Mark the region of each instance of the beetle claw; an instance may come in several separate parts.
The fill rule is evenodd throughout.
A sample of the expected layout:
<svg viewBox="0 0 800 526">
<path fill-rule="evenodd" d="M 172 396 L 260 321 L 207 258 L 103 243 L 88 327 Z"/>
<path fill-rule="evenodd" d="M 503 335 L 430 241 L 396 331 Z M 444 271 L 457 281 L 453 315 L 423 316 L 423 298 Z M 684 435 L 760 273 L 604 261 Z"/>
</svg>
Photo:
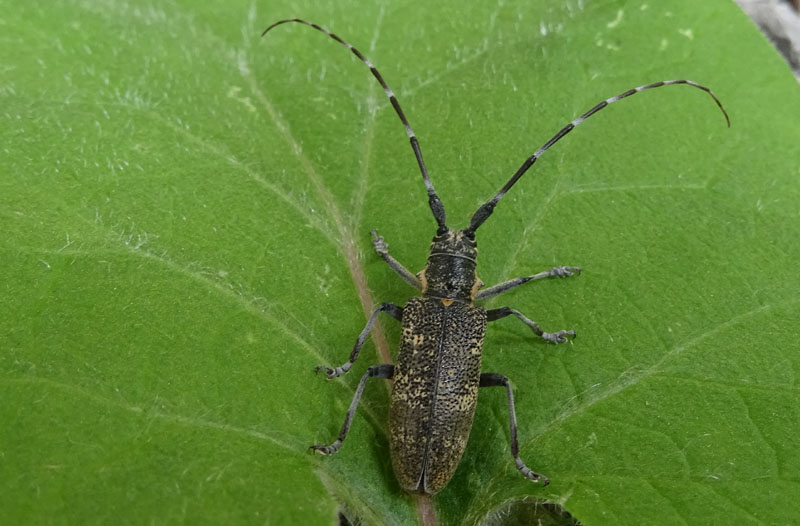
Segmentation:
<svg viewBox="0 0 800 526">
<path fill-rule="evenodd" d="M 349 362 L 341 366 L 334 369 L 324 366 L 319 366 L 315 367 L 315 372 L 319 372 L 320 370 L 324 370 L 326 374 L 327 379 L 333 379 L 338 377 L 342 375 L 347 372 L 352 364 Z"/>
<path fill-rule="evenodd" d="M 336 377 L 335 370 L 330 368 L 329 367 L 320 365 L 315 367 L 315 373 L 318 373 L 320 371 L 325 371 L 326 377 L 329 379 Z M 314 447 L 316 446 L 311 446 Z"/>
<path fill-rule="evenodd" d="M 522 460 L 517 457 L 515 460 L 517 467 L 521 472 L 524 476 L 533 482 L 537 483 L 542 482 L 542 487 L 549 485 L 550 481 L 547 477 L 541 474 L 534 472 L 523 463 Z"/>
<path fill-rule="evenodd" d="M 311 449 L 320 453 L 327 456 L 332 454 L 336 452 L 340 449 L 342 441 L 340 439 L 329 445 L 321 445 L 319 444 L 310 446 L 310 450 Z"/>
<path fill-rule="evenodd" d="M 530 474 L 526 474 L 526 477 L 530 480 L 535 483 L 542 483 L 543 487 L 550 484 L 550 480 L 545 476 L 537 473 L 531 472 Z"/>
</svg>

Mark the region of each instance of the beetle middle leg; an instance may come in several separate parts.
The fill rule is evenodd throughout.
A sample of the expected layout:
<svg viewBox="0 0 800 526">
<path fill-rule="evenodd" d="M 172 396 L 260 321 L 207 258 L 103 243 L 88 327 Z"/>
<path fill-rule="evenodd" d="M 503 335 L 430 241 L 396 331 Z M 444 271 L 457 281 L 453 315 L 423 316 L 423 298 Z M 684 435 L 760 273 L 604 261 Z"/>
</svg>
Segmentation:
<svg viewBox="0 0 800 526">
<path fill-rule="evenodd" d="M 498 373 L 482 373 L 480 377 L 480 387 L 485 387 L 502 386 L 506 388 L 509 413 L 510 439 L 510 443 L 511 453 L 514 459 L 517 469 L 521 471 L 524 476 L 535 482 L 542 481 L 544 486 L 549 485 L 549 479 L 543 475 L 533 471 L 524 464 L 519 455 L 519 448 L 517 434 L 517 424 L 513 393 L 508 378 Z"/>
<path fill-rule="evenodd" d="M 481 300 L 490 298 L 513 289 L 530 281 L 550 277 L 564 277 L 571 276 L 575 273 L 580 273 L 581 268 L 572 266 L 560 266 L 533 275 L 512 279 L 479 291 L 475 296 L 475 300 Z"/>
<path fill-rule="evenodd" d="M 518 311 L 509 307 L 504 307 L 496 309 L 487 310 L 487 321 L 491 322 L 513 314 L 531 328 L 535 334 L 547 341 L 554 343 L 563 343 L 567 341 L 567 336 L 576 337 L 575 330 L 562 330 L 552 333 L 543 331 L 535 321 L 531 320 Z"/>
<path fill-rule="evenodd" d="M 325 370 L 328 379 L 332 379 L 342 375 L 350 369 L 357 358 L 365 341 L 375 322 L 379 313 L 384 311 L 399 321 L 402 321 L 403 308 L 391 303 L 383 303 L 375 309 L 369 319 L 365 327 L 360 334 L 356 342 L 348 360 L 345 364 L 334 369 L 321 365 L 316 367 L 315 371 Z"/>
<path fill-rule="evenodd" d="M 372 378 L 392 379 L 395 367 L 391 364 L 382 364 L 369 367 L 362 377 L 357 388 L 354 396 L 349 408 L 343 425 L 336 441 L 329 445 L 312 445 L 311 449 L 318 451 L 326 455 L 332 454 L 339 450 L 348 432 L 365 386 L 367 379 Z"/>
</svg>

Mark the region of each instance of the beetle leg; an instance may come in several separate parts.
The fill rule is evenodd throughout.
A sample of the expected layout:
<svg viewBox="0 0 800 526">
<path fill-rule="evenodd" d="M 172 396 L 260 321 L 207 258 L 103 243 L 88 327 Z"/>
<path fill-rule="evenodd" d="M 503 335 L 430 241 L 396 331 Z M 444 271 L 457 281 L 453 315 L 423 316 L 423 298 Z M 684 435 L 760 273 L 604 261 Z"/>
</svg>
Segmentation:
<svg viewBox="0 0 800 526">
<path fill-rule="evenodd" d="M 349 408 L 343 425 L 336 441 L 329 445 L 312 445 L 310 448 L 323 454 L 328 455 L 332 454 L 339 450 L 343 441 L 346 437 L 356 410 L 363 392 L 367 379 L 372 377 L 377 378 L 392 379 L 395 367 L 391 364 L 382 364 L 369 367 L 362 377 Z"/>
<path fill-rule="evenodd" d="M 535 472 L 528 468 L 521 459 L 519 455 L 519 448 L 517 434 L 517 424 L 513 394 L 508 378 L 498 373 L 482 373 L 480 377 L 480 387 L 504 386 L 506 388 L 509 413 L 510 439 L 510 447 L 517 469 L 521 471 L 524 476 L 535 482 L 542 481 L 544 486 L 549 485 L 549 479 L 543 475 Z"/>
<path fill-rule="evenodd" d="M 376 230 L 374 229 L 370 231 L 373 238 L 373 247 L 380 257 L 399 275 L 412 286 L 419 290 L 422 290 L 422 283 L 416 275 L 407 269 L 388 253 L 388 245 L 382 236 L 378 236 Z"/>
<path fill-rule="evenodd" d="M 580 273 L 581 267 L 565 266 L 561 266 L 529 276 L 512 279 L 479 291 L 475 296 L 475 300 L 481 300 L 496 296 L 531 281 L 549 277 L 562 277 L 571 276 L 575 273 Z"/>
<path fill-rule="evenodd" d="M 375 309 L 364 328 L 357 339 L 348 361 L 344 364 L 334 369 L 321 365 L 316 367 L 315 371 L 325 370 L 328 379 L 332 379 L 342 375 L 350 369 L 357 358 L 365 341 L 375 322 L 380 312 L 386 312 L 399 321 L 402 321 L 403 308 L 391 303 L 383 303 Z"/>
<path fill-rule="evenodd" d="M 516 310 L 508 307 L 503 307 L 497 309 L 487 310 L 487 320 L 491 322 L 509 315 L 514 315 L 531 328 L 535 334 L 547 341 L 554 343 L 562 343 L 567 341 L 567 336 L 576 337 L 575 330 L 563 330 L 552 333 L 546 332 L 541 329 L 536 322 L 528 318 Z"/>
</svg>

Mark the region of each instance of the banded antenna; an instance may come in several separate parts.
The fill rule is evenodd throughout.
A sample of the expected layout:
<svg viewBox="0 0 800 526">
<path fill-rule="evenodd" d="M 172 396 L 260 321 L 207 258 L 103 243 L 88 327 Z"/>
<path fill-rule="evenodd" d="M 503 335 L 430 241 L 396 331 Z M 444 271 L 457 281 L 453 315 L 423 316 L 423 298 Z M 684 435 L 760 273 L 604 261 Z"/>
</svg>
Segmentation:
<svg viewBox="0 0 800 526">
<path fill-rule="evenodd" d="M 511 178 L 494 197 L 476 210 L 470 221 L 470 226 L 464 231 L 468 235 L 474 237 L 474 233 L 492 213 L 496 205 L 508 191 L 536 161 L 542 154 L 581 123 L 594 114 L 613 103 L 642 91 L 669 85 L 684 84 L 700 89 L 706 92 L 713 98 L 725 117 L 728 127 L 730 127 L 730 119 L 722 104 L 710 88 L 689 80 L 668 80 L 645 85 L 630 89 L 620 94 L 605 100 L 599 103 L 564 127 L 542 146 L 530 157 L 525 161 Z"/>
<path fill-rule="evenodd" d="M 297 18 L 281 20 L 272 24 L 262 33 L 262 37 L 275 27 L 286 23 L 295 22 L 309 26 L 325 34 L 348 49 L 366 65 L 382 87 L 395 111 L 400 119 L 410 140 L 428 195 L 430 208 L 437 223 L 439 232 L 443 233 L 446 229 L 446 215 L 444 207 L 432 184 L 423 159 L 418 140 L 405 115 L 396 97 L 374 65 L 354 46 L 322 26 Z"/>
</svg>

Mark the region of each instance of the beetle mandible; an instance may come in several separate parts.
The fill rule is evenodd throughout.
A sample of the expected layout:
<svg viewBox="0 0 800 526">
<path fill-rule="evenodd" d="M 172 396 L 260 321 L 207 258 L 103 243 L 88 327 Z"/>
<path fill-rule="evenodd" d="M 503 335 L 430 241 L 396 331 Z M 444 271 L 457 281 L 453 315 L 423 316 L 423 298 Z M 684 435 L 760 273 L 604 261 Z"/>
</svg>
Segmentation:
<svg viewBox="0 0 800 526">
<path fill-rule="evenodd" d="M 406 491 L 431 495 L 440 491 L 452 477 L 464 451 L 472 425 L 479 387 L 503 386 L 506 391 L 509 414 L 510 448 L 516 466 L 527 479 L 548 485 L 549 479 L 529 469 L 520 458 L 513 393 L 508 378 L 498 373 L 481 373 L 481 352 L 487 323 L 512 315 L 527 325 L 536 335 L 549 342 L 559 343 L 576 334 L 572 329 L 545 333 L 536 322 L 510 307 L 487 310 L 474 304 L 476 300 L 485 300 L 534 280 L 550 277 L 564 277 L 580 271 L 580 267 L 562 266 L 485 288 L 476 271 L 477 246 L 474 233 L 489 217 L 500 200 L 545 151 L 589 117 L 609 105 L 641 91 L 668 85 L 683 84 L 705 91 L 713 98 L 730 126 L 730 120 L 721 102 L 709 88 L 689 80 L 662 81 L 633 88 L 599 103 L 564 127 L 527 159 L 495 196 L 477 209 L 466 228 L 458 231 L 447 226 L 444 205 L 435 191 L 424 162 L 418 141 L 396 97 L 374 65 L 352 45 L 324 27 L 301 19 L 293 18 L 276 22 L 263 31 L 262 36 L 278 25 L 295 22 L 309 26 L 323 33 L 348 49 L 366 65 L 384 90 L 407 133 L 427 191 L 429 205 L 437 225 L 427 262 L 422 271 L 415 275 L 389 254 L 386 242 L 372 229 L 373 245 L 378 255 L 404 280 L 420 291 L 421 296 L 412 298 L 402 307 L 384 302 L 374 310 L 358 338 L 347 362 L 336 368 L 317 366 L 331 379 L 346 373 L 353 365 L 379 314 L 383 311 L 402 323 L 402 341 L 396 364 L 372 365 L 362 376 L 337 439 L 333 444 L 310 446 L 323 454 L 332 454 L 339 450 L 347 434 L 366 382 L 370 378 L 393 379 L 389 427 L 391 459 L 397 479 Z"/>
</svg>

